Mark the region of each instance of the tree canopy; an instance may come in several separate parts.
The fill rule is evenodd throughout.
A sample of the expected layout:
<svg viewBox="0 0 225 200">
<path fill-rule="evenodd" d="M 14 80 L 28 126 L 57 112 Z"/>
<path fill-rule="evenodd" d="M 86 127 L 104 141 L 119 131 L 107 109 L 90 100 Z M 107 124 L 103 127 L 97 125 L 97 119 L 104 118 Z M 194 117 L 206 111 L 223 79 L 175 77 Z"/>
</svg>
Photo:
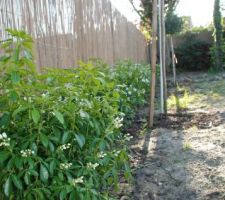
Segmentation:
<svg viewBox="0 0 225 200">
<path fill-rule="evenodd" d="M 151 21 L 152 13 L 152 0 L 141 0 L 141 5 L 139 6 L 143 9 L 139 10 L 134 6 L 133 0 L 130 0 L 135 10 L 137 11 L 140 16 L 142 20 L 142 25 L 149 25 Z M 165 0 L 165 13 L 168 14 L 169 12 L 173 12 L 176 7 L 176 6 L 179 2 L 179 0 Z"/>
<path fill-rule="evenodd" d="M 177 15 L 172 12 L 171 12 L 166 15 L 165 22 L 166 34 L 173 35 L 182 31 L 183 23 L 182 18 L 177 16 Z"/>
</svg>

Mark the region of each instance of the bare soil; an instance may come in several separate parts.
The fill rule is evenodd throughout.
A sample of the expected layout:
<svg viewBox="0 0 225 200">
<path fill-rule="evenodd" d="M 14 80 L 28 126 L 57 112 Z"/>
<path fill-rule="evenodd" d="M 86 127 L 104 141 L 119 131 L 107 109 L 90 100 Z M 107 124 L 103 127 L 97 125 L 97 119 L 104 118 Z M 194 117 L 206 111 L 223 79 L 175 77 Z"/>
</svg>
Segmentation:
<svg viewBox="0 0 225 200">
<path fill-rule="evenodd" d="M 198 98 L 191 101 L 186 109 L 177 111 L 177 109 L 169 108 L 167 118 L 157 115 L 155 118 L 155 126 L 153 130 L 148 130 L 144 128 L 143 124 L 147 114 L 147 108 L 141 109 L 138 113 L 134 125 L 128 131 L 135 136 L 130 145 L 131 158 L 134 175 L 134 181 L 132 187 L 124 185 L 119 199 L 144 200 L 225 200 L 225 97 L 225 83 L 223 75 L 209 76 L 206 74 L 186 74 L 179 77 L 179 84 L 186 87 L 191 95 L 196 95 Z M 169 91 L 172 96 L 175 88 L 171 87 Z M 141 135 L 140 133 L 146 132 Z"/>
</svg>

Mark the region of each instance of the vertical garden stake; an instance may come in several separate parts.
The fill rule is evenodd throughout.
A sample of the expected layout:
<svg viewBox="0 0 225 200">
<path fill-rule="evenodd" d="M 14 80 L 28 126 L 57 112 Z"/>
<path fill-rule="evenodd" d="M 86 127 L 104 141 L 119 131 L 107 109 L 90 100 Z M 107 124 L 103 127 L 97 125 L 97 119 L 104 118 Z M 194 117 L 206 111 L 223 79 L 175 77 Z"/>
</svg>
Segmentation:
<svg viewBox="0 0 225 200">
<path fill-rule="evenodd" d="M 151 93 L 150 100 L 149 117 L 149 126 L 150 128 L 153 127 L 154 117 L 154 107 L 155 93 L 156 75 L 156 68 L 157 50 L 156 40 L 157 34 L 157 0 L 153 0 L 153 4 L 152 21 L 152 26 L 151 51 L 151 65 L 152 69 L 151 78 L 151 84 L 150 89 L 151 87 L 150 95 Z"/>
</svg>

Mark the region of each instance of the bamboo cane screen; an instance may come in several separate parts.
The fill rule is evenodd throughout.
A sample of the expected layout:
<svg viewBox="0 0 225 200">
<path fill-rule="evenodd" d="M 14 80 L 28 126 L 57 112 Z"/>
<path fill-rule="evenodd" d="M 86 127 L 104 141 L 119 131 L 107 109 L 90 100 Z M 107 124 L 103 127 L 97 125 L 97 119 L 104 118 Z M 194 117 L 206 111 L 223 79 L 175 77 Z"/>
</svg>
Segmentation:
<svg viewBox="0 0 225 200">
<path fill-rule="evenodd" d="M 0 0 L 0 40 L 7 38 L 6 28 L 21 29 L 26 31 L 32 35 L 35 41 L 36 64 L 39 70 L 43 66 L 62 68 L 66 68 L 70 66 L 75 66 L 79 60 L 87 61 L 90 58 L 100 58 L 111 64 L 120 59 L 130 59 L 137 63 L 147 61 L 146 41 L 144 37 L 134 24 L 130 22 L 118 11 L 114 8 L 109 0 Z"/>
</svg>

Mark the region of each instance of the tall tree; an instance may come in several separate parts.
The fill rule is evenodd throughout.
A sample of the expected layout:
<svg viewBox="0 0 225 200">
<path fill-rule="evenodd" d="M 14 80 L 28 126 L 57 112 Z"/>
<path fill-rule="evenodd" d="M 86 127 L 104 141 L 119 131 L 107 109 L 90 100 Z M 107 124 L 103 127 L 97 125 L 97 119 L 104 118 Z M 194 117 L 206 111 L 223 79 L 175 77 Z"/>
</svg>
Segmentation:
<svg viewBox="0 0 225 200">
<path fill-rule="evenodd" d="M 129 0 L 133 6 L 134 10 L 138 13 L 141 18 L 141 25 L 146 28 L 144 29 L 150 30 L 151 28 L 151 24 L 153 13 L 153 0 L 140 0 L 140 5 L 141 9 L 137 9 L 134 4 L 134 0 Z M 175 10 L 177 4 L 178 4 L 180 0 L 165 0 L 165 13 L 168 13 L 174 11 L 174 8 Z"/>
<path fill-rule="evenodd" d="M 222 37 L 222 19 L 220 7 L 220 0 L 215 0 L 214 3 L 214 10 L 213 17 L 214 27 L 214 31 L 215 49 L 215 66 L 217 70 L 221 70 L 222 68 L 222 59 L 223 55 L 222 42 L 223 38 Z"/>
<path fill-rule="evenodd" d="M 153 125 L 154 110 L 155 92 L 156 72 L 157 52 L 157 38 L 157 17 L 158 15 L 157 0 L 141 0 L 141 5 L 142 9 L 138 10 L 135 6 L 133 0 L 130 0 L 131 4 L 132 4 L 134 9 L 140 16 L 142 20 L 142 24 L 141 22 L 142 27 L 150 33 L 151 31 L 151 65 L 152 69 L 151 88 L 150 104 L 149 113 L 149 127 L 152 127 Z M 175 5 L 180 1 L 178 0 L 164 0 L 165 4 L 166 12 L 175 8 Z"/>
</svg>

